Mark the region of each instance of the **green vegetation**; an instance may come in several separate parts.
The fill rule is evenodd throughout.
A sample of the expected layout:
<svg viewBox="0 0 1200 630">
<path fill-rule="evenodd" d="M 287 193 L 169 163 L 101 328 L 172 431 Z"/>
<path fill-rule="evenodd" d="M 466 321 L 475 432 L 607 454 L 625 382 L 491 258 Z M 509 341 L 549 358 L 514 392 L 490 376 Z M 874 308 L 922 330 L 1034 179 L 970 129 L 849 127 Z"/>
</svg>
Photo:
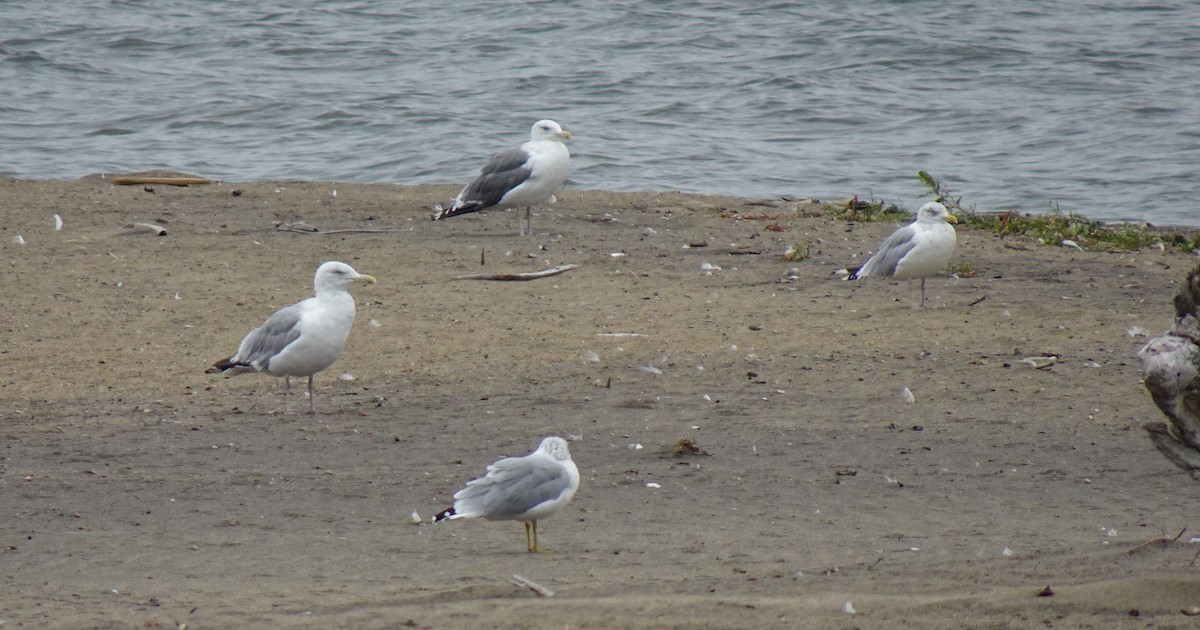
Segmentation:
<svg viewBox="0 0 1200 630">
<path fill-rule="evenodd" d="M 1046 214 L 1021 213 L 1013 211 L 979 212 L 973 205 L 964 207 L 961 196 L 953 194 L 946 185 L 924 170 L 917 172 L 918 179 L 929 189 L 928 193 L 955 214 L 959 224 L 994 233 L 997 237 L 1022 236 L 1034 238 L 1046 245 L 1058 246 L 1069 240 L 1085 250 L 1108 249 L 1133 251 L 1148 247 L 1175 248 L 1184 251 L 1200 251 L 1200 229 L 1161 228 L 1135 223 L 1108 223 L 1092 220 L 1074 213 L 1065 213 L 1055 203 Z M 857 196 L 843 203 L 822 204 L 819 213 L 807 208 L 797 216 L 819 216 L 826 213 L 838 220 L 861 222 L 908 222 L 913 213 L 881 200 L 863 201 Z M 807 257 L 796 245 L 789 249 L 790 260 Z M 768 225 L 767 230 L 788 231 L 783 225 Z M 959 277 L 971 277 L 960 272 Z"/>
<path fill-rule="evenodd" d="M 1001 238 L 1011 235 L 1022 235 L 1035 238 L 1044 244 L 1059 245 L 1065 240 L 1071 240 L 1086 249 L 1112 248 L 1122 250 L 1135 250 L 1161 244 L 1190 251 L 1200 248 L 1200 230 L 1162 230 L 1138 224 L 1124 223 L 1109 224 L 1099 221 L 1094 221 L 1073 213 L 1064 213 L 1055 205 L 1051 212 L 1039 215 L 1011 211 L 982 213 L 962 205 L 960 196 L 956 196 L 941 182 L 923 170 L 916 175 L 935 198 L 957 216 L 960 224 L 992 232 Z"/>
<path fill-rule="evenodd" d="M 952 195 L 949 189 L 924 170 L 919 170 L 917 174 L 918 179 L 929 189 L 930 193 L 935 196 L 937 202 L 941 203 L 953 214 L 960 215 L 958 214 L 971 215 L 976 213 L 973 205 L 971 208 L 966 208 L 961 205 L 961 196 L 956 197 Z"/>
</svg>

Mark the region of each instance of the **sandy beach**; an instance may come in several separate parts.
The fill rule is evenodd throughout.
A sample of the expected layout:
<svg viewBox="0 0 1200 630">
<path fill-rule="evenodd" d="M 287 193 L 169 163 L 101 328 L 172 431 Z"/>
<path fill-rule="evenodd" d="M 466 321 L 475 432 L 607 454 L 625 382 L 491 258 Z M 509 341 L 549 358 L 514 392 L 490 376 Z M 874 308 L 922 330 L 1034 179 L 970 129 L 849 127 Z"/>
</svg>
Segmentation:
<svg viewBox="0 0 1200 630">
<path fill-rule="evenodd" d="M 1139 424 L 1162 418 L 1141 384 L 1136 349 L 1170 325 L 1174 290 L 1198 258 L 1179 250 L 1081 251 L 959 227 L 955 261 L 970 263 L 974 277 L 930 279 L 928 311 L 913 310 L 910 283 L 882 280 L 843 281 L 836 270 L 862 263 L 897 223 L 845 223 L 809 200 L 753 200 L 675 193 L 561 192 L 558 203 L 534 210 L 535 238 L 518 237 L 515 212 L 485 212 L 431 223 L 429 206 L 449 200 L 459 187 L 293 182 L 118 186 L 91 175 L 75 181 L 0 180 L 0 246 L 5 251 L 0 444 L 0 619 L 4 628 L 532 628 L 1195 628 L 1200 605 L 1198 485 L 1156 452 Z M 273 310 L 311 296 L 313 271 L 325 260 L 342 260 L 380 282 L 352 288 L 359 314 L 342 359 L 316 377 L 317 415 L 284 413 L 283 380 L 256 374 L 228 378 L 203 373 Z M 520 522 L 460 521 L 427 524 L 462 485 L 500 457 L 527 454 L 547 434 L 567 437 L 583 481 L 572 504 L 539 527 L 546 553 L 528 554 Z M 567 263 L 577 268 L 529 282 L 459 280 L 461 274 L 533 272 Z M 300 379 L 293 381 L 292 411 L 307 410 Z M 513 584 L 515 574 L 553 594 Z M 165 236 L 128 225 L 159 224 Z M 808 257 L 782 259 L 792 245 Z"/>
</svg>

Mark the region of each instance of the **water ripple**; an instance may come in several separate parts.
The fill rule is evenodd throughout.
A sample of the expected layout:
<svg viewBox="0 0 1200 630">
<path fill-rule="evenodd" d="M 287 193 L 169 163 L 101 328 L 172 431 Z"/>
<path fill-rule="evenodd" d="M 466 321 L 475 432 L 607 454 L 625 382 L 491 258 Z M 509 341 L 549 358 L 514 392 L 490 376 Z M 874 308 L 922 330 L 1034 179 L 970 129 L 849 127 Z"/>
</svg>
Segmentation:
<svg viewBox="0 0 1200 630">
<path fill-rule="evenodd" d="M 306 179 L 409 183 L 466 181 L 487 155 L 523 140 L 533 119 L 552 116 L 576 133 L 571 186 L 620 190 L 682 190 L 743 195 L 870 196 L 915 205 L 923 191 L 913 175 L 920 168 L 936 174 L 979 207 L 1042 211 L 1056 202 L 1064 209 L 1102 218 L 1200 224 L 1200 182 L 1194 174 L 1200 151 L 1200 34 L 1200 7 L 1191 3 L 1132 3 L 1107 0 L 1078 5 L 958 1 L 937 3 L 798 3 L 732 4 L 715 0 L 490 3 L 417 0 L 400 6 L 349 0 L 243 3 L 166 0 L 153 6 L 130 0 L 79 0 L 69 12 L 36 0 L 13 0 L 0 23 L 0 136 L 6 140 L 0 173 L 21 177 L 74 177 L 100 170 L 174 168 L 230 180 Z"/>
</svg>

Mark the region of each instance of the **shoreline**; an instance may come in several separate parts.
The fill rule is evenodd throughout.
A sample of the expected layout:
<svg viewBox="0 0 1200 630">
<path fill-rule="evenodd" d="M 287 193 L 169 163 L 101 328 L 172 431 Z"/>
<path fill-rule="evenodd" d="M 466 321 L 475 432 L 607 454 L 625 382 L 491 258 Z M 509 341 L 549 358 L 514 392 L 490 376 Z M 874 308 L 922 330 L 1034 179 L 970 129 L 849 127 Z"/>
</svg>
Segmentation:
<svg viewBox="0 0 1200 630">
<path fill-rule="evenodd" d="M 195 185 L 232 185 L 296 183 L 353 186 L 386 186 L 398 188 L 447 187 L 459 189 L 463 183 L 441 183 L 399 184 L 387 182 L 356 183 L 333 180 L 290 180 L 284 179 L 243 182 L 213 179 L 192 173 L 165 169 L 157 169 L 135 172 L 96 172 L 81 176 L 77 180 L 99 179 L 108 182 L 115 178 L 137 178 L 141 177 L 164 178 L 198 178 L 206 181 Z M 975 216 L 999 218 L 1011 214 L 1026 219 L 1036 219 L 1057 216 L 1062 216 L 1074 222 L 1089 223 L 1099 223 L 1108 227 L 1131 226 L 1167 234 L 1187 234 L 1200 247 L 1200 224 L 1192 225 L 1158 224 L 1137 219 L 1122 219 L 1110 221 L 1090 219 L 1086 214 L 1070 212 L 1048 212 L 1040 213 L 1017 210 L 973 210 L 962 208 Z M 634 191 L 566 188 L 564 192 L 614 194 L 649 195 L 671 193 L 741 200 L 745 202 L 771 200 L 787 203 L 807 200 L 811 200 L 821 205 L 837 206 L 860 198 L 856 195 L 833 200 L 824 200 L 811 197 L 789 195 L 771 196 L 746 196 L 717 193 L 683 191 L 674 189 L 658 191 Z M 26 179 L 0 176 L 2 180 L 37 182 L 65 182 L 76 181 L 71 179 Z M 866 203 L 888 204 L 883 200 L 870 200 Z M 903 211 L 912 214 L 916 209 L 899 208 Z M 132 183 L 115 185 L 138 185 L 138 181 Z"/>
</svg>

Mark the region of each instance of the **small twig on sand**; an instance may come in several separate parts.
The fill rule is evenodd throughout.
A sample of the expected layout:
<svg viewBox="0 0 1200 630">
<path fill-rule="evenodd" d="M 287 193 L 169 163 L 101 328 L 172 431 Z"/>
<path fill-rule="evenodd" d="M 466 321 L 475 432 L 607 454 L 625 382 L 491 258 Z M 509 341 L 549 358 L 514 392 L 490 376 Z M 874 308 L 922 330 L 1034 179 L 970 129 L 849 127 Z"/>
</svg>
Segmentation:
<svg viewBox="0 0 1200 630">
<path fill-rule="evenodd" d="M 196 177 L 164 177 L 142 176 L 118 176 L 110 179 L 111 183 L 115 185 L 127 185 L 150 184 L 177 186 L 185 187 L 192 185 L 210 184 L 212 181 L 204 178 Z"/>
<path fill-rule="evenodd" d="M 1126 553 L 1131 554 L 1135 553 L 1151 545 L 1156 544 L 1165 545 L 1176 541 L 1183 536 L 1187 529 L 1185 526 L 1174 538 L 1160 537 L 1153 538 L 1127 550 Z"/>
<path fill-rule="evenodd" d="M 564 264 L 548 269 L 535 272 L 521 273 L 471 274 L 458 276 L 454 279 L 461 280 L 484 280 L 507 281 L 525 281 L 554 276 L 576 268 L 578 265 L 570 264 Z"/>
<path fill-rule="evenodd" d="M 398 228 L 362 228 L 340 229 L 330 230 L 308 229 L 302 226 L 297 226 L 289 224 L 275 229 L 278 231 L 292 232 L 306 234 L 327 234 L 364 233 L 386 233 L 403 231 Z"/>
<path fill-rule="evenodd" d="M 546 588 L 518 574 L 513 574 L 508 580 L 515 585 L 529 589 L 538 595 L 544 597 L 554 597 L 554 591 Z"/>
</svg>

